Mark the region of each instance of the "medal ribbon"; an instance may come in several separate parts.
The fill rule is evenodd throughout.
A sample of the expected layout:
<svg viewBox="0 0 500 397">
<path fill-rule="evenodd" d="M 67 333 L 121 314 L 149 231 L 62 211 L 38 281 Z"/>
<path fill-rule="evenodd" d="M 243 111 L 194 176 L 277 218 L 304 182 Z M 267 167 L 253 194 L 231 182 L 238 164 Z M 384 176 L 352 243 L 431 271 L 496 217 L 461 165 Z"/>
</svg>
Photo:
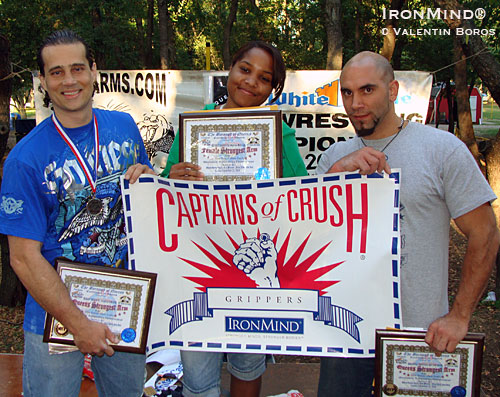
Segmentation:
<svg viewBox="0 0 500 397">
<path fill-rule="evenodd" d="M 99 158 L 99 137 L 97 120 L 95 115 L 93 115 L 94 129 L 95 153 L 95 157 L 94 161 L 95 167 L 95 180 L 89 170 L 85 161 L 83 157 L 76 146 L 67 134 L 64 129 L 60 124 L 53 113 L 52 120 L 56 129 L 62 138 L 70 148 L 75 156 L 83 171 L 88 181 L 93 193 L 97 192 L 96 191 L 97 174 Z"/>
</svg>

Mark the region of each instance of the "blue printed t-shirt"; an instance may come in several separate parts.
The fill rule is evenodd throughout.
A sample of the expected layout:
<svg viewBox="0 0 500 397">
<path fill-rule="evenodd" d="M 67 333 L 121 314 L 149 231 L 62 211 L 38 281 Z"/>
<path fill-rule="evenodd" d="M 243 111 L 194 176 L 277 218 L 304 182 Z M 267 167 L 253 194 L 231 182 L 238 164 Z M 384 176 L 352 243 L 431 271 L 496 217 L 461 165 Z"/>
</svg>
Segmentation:
<svg viewBox="0 0 500 397">
<path fill-rule="evenodd" d="M 127 267 L 127 245 L 119 177 L 129 166 L 139 162 L 150 165 L 138 128 L 130 115 L 119 112 L 94 109 L 99 129 L 99 162 L 96 195 L 103 203 L 103 211 L 98 215 L 90 215 L 86 210 L 86 204 L 92 193 L 90 186 L 74 154 L 58 133 L 51 118 L 47 118 L 28 134 L 11 152 L 5 162 L 0 200 L 0 233 L 43 242 L 41 252 L 46 260 L 54 266 L 56 258 L 61 256 L 74 261 L 117 267 Z M 95 155 L 93 122 L 79 128 L 65 128 L 66 132 L 86 160 L 88 169 L 95 175 L 94 161 Z M 25 311 L 24 329 L 39 334 L 43 333 L 45 312 L 28 293 Z"/>
</svg>

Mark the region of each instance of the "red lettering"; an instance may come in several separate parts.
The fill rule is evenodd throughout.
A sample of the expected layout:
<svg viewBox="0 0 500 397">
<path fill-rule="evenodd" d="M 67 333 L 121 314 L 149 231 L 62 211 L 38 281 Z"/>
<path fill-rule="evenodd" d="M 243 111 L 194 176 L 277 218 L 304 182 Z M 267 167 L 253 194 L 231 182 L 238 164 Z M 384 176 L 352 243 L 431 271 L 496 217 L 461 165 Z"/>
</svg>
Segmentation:
<svg viewBox="0 0 500 397">
<path fill-rule="evenodd" d="M 205 215 L 207 224 L 210 224 L 210 222 L 208 208 L 208 201 L 209 195 L 207 194 L 200 194 L 200 198 L 201 196 L 203 199 L 203 207 L 205 210 Z"/>
<path fill-rule="evenodd" d="M 224 225 L 226 224 L 226 219 L 225 221 L 224 215 L 221 204 L 219 200 L 218 196 L 214 195 L 212 199 L 213 199 L 213 215 L 212 213 L 213 223 L 216 224 L 217 222 L 217 218 L 219 217 Z"/>
<path fill-rule="evenodd" d="M 347 223 L 347 252 L 352 252 L 354 220 L 361 220 L 360 253 L 366 253 L 367 230 L 368 226 L 368 207 L 367 184 L 361 184 L 361 213 L 357 214 L 353 213 L 353 208 L 352 185 L 346 185 L 346 201 Z"/>
<path fill-rule="evenodd" d="M 341 186 L 337 185 L 331 185 L 329 191 L 329 198 L 331 202 L 334 206 L 337 211 L 338 215 L 338 220 L 335 219 L 335 215 L 331 215 L 330 218 L 330 224 L 334 227 L 338 227 L 342 225 L 343 223 L 343 213 L 341 207 L 338 203 L 335 197 L 335 191 L 337 191 L 338 195 L 342 197 L 342 191 Z"/>
<path fill-rule="evenodd" d="M 321 186 L 321 194 L 323 207 L 322 216 L 320 217 L 319 213 L 319 209 L 320 205 L 318 195 L 318 188 L 316 187 L 313 188 L 314 192 L 313 199 L 314 197 L 315 222 L 322 223 L 327 220 L 327 207 L 326 190 L 326 186 Z"/>
<path fill-rule="evenodd" d="M 311 203 L 311 197 L 310 190 L 308 189 L 300 189 L 300 197 L 301 215 L 301 219 L 303 220 L 307 219 L 311 219 L 312 212 Z M 309 217 L 307 218 L 306 219 L 305 210 L 307 208 L 309 213 Z"/>
<path fill-rule="evenodd" d="M 235 224 L 239 224 L 238 223 L 243 225 L 245 222 L 243 204 L 243 199 L 242 195 L 231 195 L 231 202 L 232 210 L 234 221 Z M 238 201 L 239 198 L 239 203 Z"/>
<path fill-rule="evenodd" d="M 184 200 L 181 192 L 177 192 L 178 206 L 178 227 L 182 227 L 182 217 L 186 217 L 188 221 L 191 228 L 194 226 L 186 204 Z"/>
<path fill-rule="evenodd" d="M 156 195 L 157 207 L 158 228 L 159 244 L 162 251 L 169 252 L 175 251 L 178 247 L 178 234 L 172 234 L 171 239 L 172 240 L 171 245 L 166 245 L 165 224 L 163 202 L 163 194 L 167 195 L 169 205 L 174 205 L 174 198 L 171 192 L 163 188 L 162 188 L 157 191 Z"/>
<path fill-rule="evenodd" d="M 247 219 L 250 225 L 254 225 L 257 224 L 258 220 L 258 216 L 257 212 L 253 206 L 257 201 L 256 198 L 257 197 L 253 194 L 248 194 L 245 198 L 245 202 L 247 207 L 252 213 L 252 215 L 247 215 Z"/>
<path fill-rule="evenodd" d="M 288 212 L 289 220 L 290 222 L 294 222 L 298 221 L 298 212 L 292 213 L 292 195 L 295 200 L 298 196 L 296 191 L 294 190 L 290 190 L 287 192 Z"/>
<path fill-rule="evenodd" d="M 189 200 L 192 212 L 192 217 L 193 215 L 195 225 L 198 225 L 197 214 L 195 213 L 200 212 L 201 212 L 202 206 L 201 208 L 201 203 L 200 199 L 198 195 L 190 192 L 189 196 Z"/>
<path fill-rule="evenodd" d="M 226 195 L 224 195 L 225 206 L 226 208 L 227 220 L 228 224 L 232 224 L 232 220 L 230 204 L 230 196 Z"/>
</svg>

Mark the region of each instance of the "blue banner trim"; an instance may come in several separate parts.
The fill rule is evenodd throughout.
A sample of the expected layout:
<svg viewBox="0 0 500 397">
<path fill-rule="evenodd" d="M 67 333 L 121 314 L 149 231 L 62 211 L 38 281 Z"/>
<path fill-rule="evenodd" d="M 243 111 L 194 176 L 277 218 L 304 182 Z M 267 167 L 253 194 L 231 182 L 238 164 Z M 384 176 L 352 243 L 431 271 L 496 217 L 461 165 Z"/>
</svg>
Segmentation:
<svg viewBox="0 0 500 397">
<path fill-rule="evenodd" d="M 240 190 L 245 190 L 252 189 L 252 185 L 250 184 L 237 184 L 236 186 L 235 184 L 235 189 Z"/>
<path fill-rule="evenodd" d="M 279 180 L 279 186 L 283 186 L 296 185 L 296 181 L 294 180 Z"/>
<path fill-rule="evenodd" d="M 140 182 L 143 183 L 150 183 L 155 182 L 155 179 L 152 177 L 141 176 L 139 179 Z"/>
<path fill-rule="evenodd" d="M 302 179 L 301 181 L 301 184 L 305 185 L 303 184 L 317 183 L 319 179 L 317 177 L 315 178 Z"/>
<path fill-rule="evenodd" d="M 288 351 L 292 351 L 299 352 L 303 349 L 299 346 L 286 346 L 286 350 Z"/>
<path fill-rule="evenodd" d="M 132 255 L 134 254 L 134 241 L 131 237 L 129 240 L 129 254 Z"/>
<path fill-rule="evenodd" d="M 130 201 L 130 195 L 126 194 L 128 195 L 125 195 L 125 205 L 126 211 L 130 211 L 131 210 Z"/>
<path fill-rule="evenodd" d="M 230 190 L 230 185 L 214 185 L 213 188 L 215 191 L 220 190 Z"/>
</svg>

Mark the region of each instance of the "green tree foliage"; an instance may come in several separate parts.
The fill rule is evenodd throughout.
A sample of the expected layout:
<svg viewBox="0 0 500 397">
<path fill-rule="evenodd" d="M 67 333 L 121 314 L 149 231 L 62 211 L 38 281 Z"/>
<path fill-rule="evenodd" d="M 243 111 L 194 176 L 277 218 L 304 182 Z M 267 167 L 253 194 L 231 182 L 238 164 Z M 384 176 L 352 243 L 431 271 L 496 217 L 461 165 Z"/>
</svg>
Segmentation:
<svg viewBox="0 0 500 397">
<path fill-rule="evenodd" d="M 55 29 L 70 28 L 82 35 L 95 50 L 98 67 L 106 69 L 140 69 L 145 67 L 144 54 L 148 0 L 0 0 L 0 29 L 11 41 L 11 59 L 19 68 L 36 69 L 36 50 L 42 38 Z M 260 39 L 271 42 L 282 50 L 288 69 L 324 69 L 326 60 L 327 45 L 323 16 L 324 0 L 239 0 L 236 19 L 232 29 L 230 47 L 232 53 L 248 40 Z M 174 29 L 177 65 L 181 69 L 205 69 L 205 43 L 211 43 L 211 68 L 217 70 L 223 69 L 222 54 L 223 41 L 222 32 L 229 13 L 230 0 L 169 0 L 168 11 Z M 453 62 L 452 37 L 448 34 L 415 35 L 410 32 L 419 29 L 448 29 L 443 20 L 399 19 L 393 63 L 396 69 L 436 71 Z M 383 8 L 390 8 L 391 0 L 342 0 L 343 62 L 362 50 L 380 51 L 383 43 L 383 29 L 386 23 L 383 17 Z M 496 34 L 483 36 L 484 41 L 498 58 L 500 45 L 500 10 L 497 0 L 462 0 L 463 6 L 468 9 L 485 8 L 486 18 L 475 21 L 481 29 L 496 29 Z M 155 0 L 154 26 L 152 40 L 153 68 L 159 68 L 158 8 Z M 433 0 L 405 0 L 403 10 L 436 9 Z M 438 72 L 437 79 L 442 80 L 452 77 L 452 68 Z M 24 80 L 29 80 L 29 75 L 24 75 Z"/>
</svg>

